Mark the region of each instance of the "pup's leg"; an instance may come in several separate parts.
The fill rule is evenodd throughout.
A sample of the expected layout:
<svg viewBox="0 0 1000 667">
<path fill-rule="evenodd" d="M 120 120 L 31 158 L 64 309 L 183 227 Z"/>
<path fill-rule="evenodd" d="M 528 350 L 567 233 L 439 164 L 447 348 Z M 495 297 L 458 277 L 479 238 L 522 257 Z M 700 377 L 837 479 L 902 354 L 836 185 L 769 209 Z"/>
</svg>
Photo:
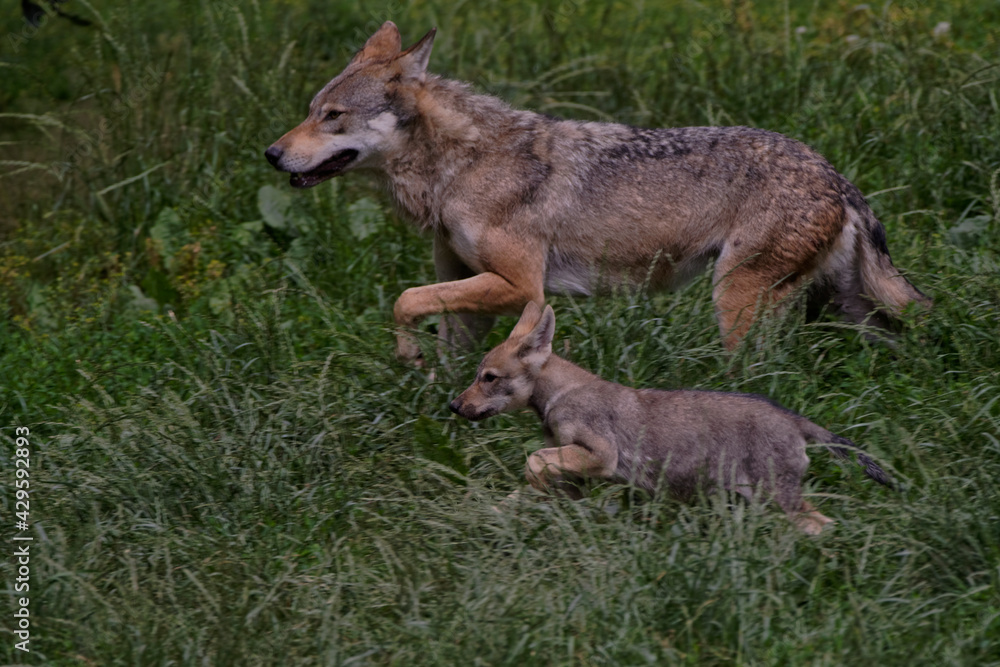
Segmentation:
<svg viewBox="0 0 1000 667">
<path fill-rule="evenodd" d="M 803 500 L 801 509 L 796 515 L 790 515 L 793 522 L 805 533 L 811 535 L 816 535 L 820 534 L 826 525 L 834 522 L 834 520 L 822 514 L 817 510 L 807 501 Z"/>
<path fill-rule="evenodd" d="M 599 448 L 590 449 L 573 444 L 560 447 L 545 448 L 537 451 L 529 457 L 526 466 L 526 477 L 531 486 L 540 491 L 554 490 L 559 491 L 574 499 L 582 498 L 580 488 L 571 482 L 582 478 L 610 478 L 614 471 L 614 462 L 610 461 L 608 456 L 602 456 L 601 452 L 606 450 Z"/>
<path fill-rule="evenodd" d="M 822 514 L 802 497 L 801 480 L 808 462 L 808 457 L 802 454 L 805 465 L 792 464 L 787 470 L 778 473 L 775 479 L 777 487 L 774 491 L 774 498 L 778 504 L 785 512 L 794 525 L 807 534 L 812 535 L 817 535 L 821 533 L 825 525 L 834 521 Z"/>
<path fill-rule="evenodd" d="M 822 514 L 801 497 L 801 492 L 795 491 L 777 499 L 779 504 L 793 524 L 808 535 L 817 535 L 821 533 L 825 525 L 835 521 Z M 742 485 L 732 488 L 751 503 L 755 498 L 752 487 L 748 485 Z"/>
<path fill-rule="evenodd" d="M 806 440 L 801 437 L 796 437 L 783 442 L 770 442 L 769 449 L 777 454 L 766 465 L 753 470 L 753 477 L 763 481 L 765 495 L 773 498 L 795 526 L 807 534 L 816 535 L 821 533 L 825 525 L 834 521 L 825 516 L 802 497 L 801 481 L 808 467 L 809 459 L 805 452 Z M 769 445 L 762 442 L 761 447 Z"/>
</svg>

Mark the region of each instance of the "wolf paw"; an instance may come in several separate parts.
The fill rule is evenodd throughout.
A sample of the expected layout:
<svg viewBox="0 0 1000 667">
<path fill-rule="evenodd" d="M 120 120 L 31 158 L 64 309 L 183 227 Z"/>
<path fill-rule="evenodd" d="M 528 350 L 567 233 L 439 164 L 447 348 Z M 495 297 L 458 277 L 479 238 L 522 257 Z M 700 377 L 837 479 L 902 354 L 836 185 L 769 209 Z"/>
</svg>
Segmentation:
<svg viewBox="0 0 1000 667">
<path fill-rule="evenodd" d="M 414 366 L 418 368 L 423 368 L 425 364 L 422 352 L 417 342 L 416 338 L 408 334 L 397 334 L 397 340 L 396 357 L 400 361 Z"/>
<path fill-rule="evenodd" d="M 816 536 L 821 534 L 835 523 L 835 521 L 815 511 L 811 511 L 802 513 L 794 519 L 795 525 L 807 535 Z"/>
</svg>

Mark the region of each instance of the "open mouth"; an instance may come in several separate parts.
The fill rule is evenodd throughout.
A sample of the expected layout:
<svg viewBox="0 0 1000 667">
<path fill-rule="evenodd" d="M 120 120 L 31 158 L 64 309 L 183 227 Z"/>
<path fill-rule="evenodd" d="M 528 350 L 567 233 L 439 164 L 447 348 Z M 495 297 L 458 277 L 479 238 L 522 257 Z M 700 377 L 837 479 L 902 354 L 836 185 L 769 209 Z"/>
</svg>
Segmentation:
<svg viewBox="0 0 1000 667">
<path fill-rule="evenodd" d="M 337 175 L 358 156 L 358 151 L 353 149 L 346 149 L 335 154 L 310 171 L 301 173 L 293 173 L 290 178 L 290 186 L 297 188 L 309 188 Z"/>
<path fill-rule="evenodd" d="M 480 410 L 471 415 L 461 415 L 472 421 L 480 421 L 488 418 L 494 416 L 497 414 L 495 411 L 487 407 Z"/>
</svg>

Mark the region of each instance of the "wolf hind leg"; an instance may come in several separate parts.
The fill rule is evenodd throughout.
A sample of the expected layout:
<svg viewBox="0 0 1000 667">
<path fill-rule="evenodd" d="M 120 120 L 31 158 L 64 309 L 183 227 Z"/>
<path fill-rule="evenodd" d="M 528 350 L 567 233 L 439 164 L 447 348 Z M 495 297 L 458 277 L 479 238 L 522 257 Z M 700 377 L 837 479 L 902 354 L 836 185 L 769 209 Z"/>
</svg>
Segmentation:
<svg viewBox="0 0 1000 667">
<path fill-rule="evenodd" d="M 806 534 L 817 535 L 823 531 L 824 527 L 834 521 L 821 513 L 802 496 L 802 479 L 809 465 L 809 459 L 804 450 L 806 443 L 804 438 L 798 437 L 783 443 L 780 449 L 800 452 L 796 454 L 789 454 L 780 459 L 776 457 L 771 459 L 766 467 L 762 465 L 753 471 L 752 477 L 756 477 L 762 484 L 763 496 L 774 500 L 794 525 Z M 739 491 L 745 495 L 749 486 L 745 485 Z"/>
<path fill-rule="evenodd" d="M 725 346 L 729 350 L 735 349 L 762 312 L 775 307 L 781 307 L 781 302 L 802 282 L 795 279 L 793 270 L 783 274 L 770 267 L 758 268 L 752 258 L 741 264 L 724 260 L 720 257 L 716 265 L 714 278 L 713 297 L 718 322 Z"/>
<path fill-rule="evenodd" d="M 793 524 L 805 533 L 811 535 L 819 535 L 827 524 L 834 523 L 834 520 L 824 515 L 801 496 L 800 476 L 792 473 L 778 483 L 779 488 L 774 491 L 773 496 L 775 500 Z M 749 502 L 755 501 L 758 497 L 754 486 L 747 481 L 731 485 L 731 489 L 743 497 Z"/>
<path fill-rule="evenodd" d="M 774 491 L 774 498 L 793 524 L 808 535 L 818 535 L 823 531 L 824 527 L 834 521 L 821 513 L 810 503 L 803 498 L 801 484 L 801 479 L 808 464 L 808 457 L 802 455 L 806 466 L 796 466 L 794 470 L 789 470 L 783 475 L 779 475 L 776 481 L 777 487 Z"/>
</svg>

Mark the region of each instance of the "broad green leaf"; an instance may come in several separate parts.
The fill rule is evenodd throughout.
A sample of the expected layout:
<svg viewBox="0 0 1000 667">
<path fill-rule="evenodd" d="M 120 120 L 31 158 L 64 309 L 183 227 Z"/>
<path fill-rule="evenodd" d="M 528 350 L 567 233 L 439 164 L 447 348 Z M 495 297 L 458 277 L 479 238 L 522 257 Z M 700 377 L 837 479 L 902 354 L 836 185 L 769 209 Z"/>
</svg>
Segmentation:
<svg viewBox="0 0 1000 667">
<path fill-rule="evenodd" d="M 258 208 L 266 224 L 276 229 L 287 230 L 289 219 L 289 210 L 292 204 L 292 198 L 290 194 L 271 185 L 264 185 L 258 191 Z"/>
</svg>

